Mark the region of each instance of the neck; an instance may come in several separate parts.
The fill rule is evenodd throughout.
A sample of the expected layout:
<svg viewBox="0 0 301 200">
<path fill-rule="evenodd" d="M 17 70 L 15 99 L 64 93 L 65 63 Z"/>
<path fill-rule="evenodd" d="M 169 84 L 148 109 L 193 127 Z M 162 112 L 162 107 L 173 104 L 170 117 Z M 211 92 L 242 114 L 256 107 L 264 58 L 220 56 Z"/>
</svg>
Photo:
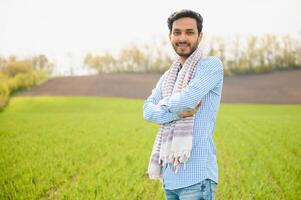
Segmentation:
<svg viewBox="0 0 301 200">
<path fill-rule="evenodd" d="M 196 47 L 188 56 L 180 56 L 180 60 L 179 60 L 182 66 L 183 66 L 185 62 L 188 58 L 188 57 L 194 53 L 197 49 Z"/>
<path fill-rule="evenodd" d="M 183 66 L 187 58 L 188 57 L 180 57 L 180 62 L 182 66 Z"/>
</svg>

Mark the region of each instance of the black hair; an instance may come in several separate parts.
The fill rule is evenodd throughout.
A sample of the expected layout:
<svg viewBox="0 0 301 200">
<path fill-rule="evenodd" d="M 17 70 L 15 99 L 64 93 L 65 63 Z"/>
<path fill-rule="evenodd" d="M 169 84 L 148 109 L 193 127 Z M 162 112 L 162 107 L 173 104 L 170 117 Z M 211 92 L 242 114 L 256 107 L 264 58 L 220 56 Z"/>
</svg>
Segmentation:
<svg viewBox="0 0 301 200">
<path fill-rule="evenodd" d="M 173 22 L 181 18 L 187 17 L 195 19 L 197 23 L 198 33 L 202 32 L 203 24 L 203 17 L 198 13 L 194 11 L 186 9 L 182 9 L 184 10 L 177 11 L 173 13 L 169 16 L 167 21 L 169 30 L 172 31 Z"/>
</svg>

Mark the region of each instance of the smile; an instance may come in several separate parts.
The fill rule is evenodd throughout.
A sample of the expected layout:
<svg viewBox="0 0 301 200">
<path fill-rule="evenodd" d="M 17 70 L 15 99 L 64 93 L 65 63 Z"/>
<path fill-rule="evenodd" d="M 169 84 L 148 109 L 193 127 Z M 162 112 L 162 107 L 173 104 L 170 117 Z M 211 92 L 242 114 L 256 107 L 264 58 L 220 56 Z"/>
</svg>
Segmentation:
<svg viewBox="0 0 301 200">
<path fill-rule="evenodd" d="M 189 45 L 187 44 L 178 44 L 177 46 L 182 48 L 185 47 L 189 47 Z"/>
</svg>

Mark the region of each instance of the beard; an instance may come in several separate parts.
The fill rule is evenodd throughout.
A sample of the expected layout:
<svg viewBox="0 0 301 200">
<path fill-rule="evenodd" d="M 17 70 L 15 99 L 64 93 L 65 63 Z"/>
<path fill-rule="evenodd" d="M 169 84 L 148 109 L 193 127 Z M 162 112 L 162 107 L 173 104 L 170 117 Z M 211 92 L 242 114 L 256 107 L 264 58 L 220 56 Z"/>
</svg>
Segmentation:
<svg viewBox="0 0 301 200">
<path fill-rule="evenodd" d="M 172 45 L 174 49 L 178 56 L 183 57 L 188 58 L 198 47 L 198 43 L 199 45 L 198 39 L 192 46 L 191 43 L 187 42 L 181 42 L 173 43 Z"/>
</svg>

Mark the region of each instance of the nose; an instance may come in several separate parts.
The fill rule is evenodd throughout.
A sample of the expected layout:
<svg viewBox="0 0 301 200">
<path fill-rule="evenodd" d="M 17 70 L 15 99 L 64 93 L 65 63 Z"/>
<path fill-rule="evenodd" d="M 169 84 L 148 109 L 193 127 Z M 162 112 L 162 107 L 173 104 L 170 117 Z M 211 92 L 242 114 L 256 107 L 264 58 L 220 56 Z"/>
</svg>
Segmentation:
<svg viewBox="0 0 301 200">
<path fill-rule="evenodd" d="M 186 34 L 184 33 L 182 33 L 179 37 L 179 42 L 186 42 L 187 40 Z"/>
</svg>

